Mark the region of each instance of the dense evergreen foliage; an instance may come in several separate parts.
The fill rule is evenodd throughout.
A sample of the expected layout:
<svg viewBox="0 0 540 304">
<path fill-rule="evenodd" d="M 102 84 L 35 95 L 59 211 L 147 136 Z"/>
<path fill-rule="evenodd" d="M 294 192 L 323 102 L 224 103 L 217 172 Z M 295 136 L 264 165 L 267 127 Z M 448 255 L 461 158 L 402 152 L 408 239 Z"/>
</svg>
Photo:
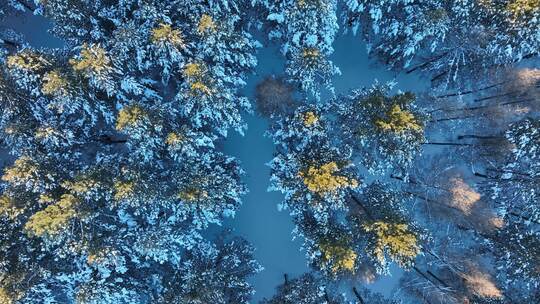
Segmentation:
<svg viewBox="0 0 540 304">
<path fill-rule="evenodd" d="M 0 5 L 0 149 L 3 170 L 0 185 L 0 304 L 25 303 L 181 303 L 185 304 L 250 303 L 255 290 L 248 280 L 264 268 L 254 259 L 254 246 L 220 225 L 236 214 L 248 189 L 242 181 L 245 175 L 239 161 L 222 150 L 230 130 L 243 134 L 247 127 L 242 117 L 253 112 L 244 88 L 258 64 L 257 51 L 265 44 L 277 44 L 285 64 L 283 75 L 267 76 L 255 88 L 256 111 L 269 121 L 268 136 L 276 146 L 270 163 L 270 190 L 284 194 L 278 208 L 289 213 L 311 271 L 295 278 L 288 277 L 264 303 L 340 304 L 457 303 L 540 303 L 540 69 L 540 2 L 536 0 L 421 1 L 401 0 L 209 0 L 5 0 Z M 336 94 L 334 86 L 341 72 L 332 58 L 340 27 L 365 39 L 369 53 L 380 65 L 397 73 L 418 75 L 430 83 L 428 92 L 402 92 L 393 81 Z M 63 48 L 38 48 L 28 43 L 12 20 L 32 14 L 49 21 L 51 34 L 64 42 Z M 370 290 L 370 283 L 388 274 L 399 277 L 398 286 L 383 295 Z"/>
<path fill-rule="evenodd" d="M 244 279 L 261 269 L 252 257 L 252 248 L 242 240 L 220 241 L 214 244 L 204 240 L 200 231 L 212 223 L 219 224 L 223 217 L 234 215 L 246 190 L 240 179 L 243 172 L 236 160 L 216 149 L 214 143 L 231 128 L 243 132 L 240 110 L 249 108 L 248 100 L 237 93 L 248 71 L 256 65 L 254 50 L 258 45 L 237 18 L 241 4 L 169 1 L 122 2 L 100 1 L 44 1 L 36 9 L 55 22 L 53 32 L 65 40 L 70 49 L 43 51 L 26 46 L 6 55 L 2 69 L 2 139 L 15 159 L 2 175 L 2 232 L 2 289 L 9 299 L 26 303 L 78 302 L 83 303 L 229 303 L 247 303 L 253 291 Z"/>
</svg>

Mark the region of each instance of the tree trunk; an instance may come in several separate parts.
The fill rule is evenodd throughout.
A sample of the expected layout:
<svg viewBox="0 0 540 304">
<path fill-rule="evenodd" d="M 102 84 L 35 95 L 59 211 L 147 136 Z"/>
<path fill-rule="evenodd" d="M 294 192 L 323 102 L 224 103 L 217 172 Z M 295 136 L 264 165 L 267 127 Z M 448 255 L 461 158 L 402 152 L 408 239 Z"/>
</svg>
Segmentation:
<svg viewBox="0 0 540 304">
<path fill-rule="evenodd" d="M 407 181 L 405 181 L 402 177 L 396 176 L 393 173 L 392 175 L 391 173 L 390 178 L 394 179 L 399 180 L 405 183 L 415 185 L 417 186 L 431 188 L 447 192 L 451 191 L 450 190 L 440 187 L 423 183 L 418 182 L 411 179 L 410 179 Z"/>
<path fill-rule="evenodd" d="M 442 58 L 448 54 L 448 51 L 440 55 L 436 56 L 431 59 L 420 64 L 410 69 L 405 72 L 407 74 L 409 74 L 415 71 L 428 65 L 433 62 Z"/>
<path fill-rule="evenodd" d="M 460 135 L 456 138 L 459 140 L 468 138 L 479 139 L 502 139 L 505 137 L 498 135 L 490 135 L 486 136 L 471 134 L 463 134 L 465 135 Z"/>
<path fill-rule="evenodd" d="M 446 118 L 437 119 L 433 120 L 429 120 L 428 122 L 432 123 L 446 121 L 458 120 L 462 120 L 472 118 L 476 118 L 477 116 L 478 115 L 473 115 L 471 116 L 462 116 Z"/>
<path fill-rule="evenodd" d="M 108 135 L 102 135 L 96 140 L 104 144 L 119 144 L 126 143 L 127 141 L 127 139 L 115 139 L 112 137 Z"/>
<path fill-rule="evenodd" d="M 464 212 L 458 208 L 454 207 L 438 201 L 430 199 L 419 194 L 412 192 L 408 191 L 404 191 L 404 193 L 406 193 L 418 198 L 424 201 L 429 203 L 433 203 L 443 207 L 457 211 L 461 213 Z"/>
<path fill-rule="evenodd" d="M 444 142 L 443 142 L 426 142 L 421 144 L 426 145 L 433 145 L 450 146 L 473 146 L 473 144 L 463 143 Z"/>
<path fill-rule="evenodd" d="M 509 92 L 502 94 L 493 95 L 485 97 L 480 98 L 476 98 L 472 101 L 477 102 L 492 99 L 500 97 L 503 97 L 518 93 L 520 92 L 518 91 L 512 91 L 510 92 Z"/>
<path fill-rule="evenodd" d="M 448 288 L 450 288 L 450 286 L 445 282 L 437 276 L 432 272 L 429 270 L 428 270 L 425 272 L 435 279 L 444 286 Z"/>
<path fill-rule="evenodd" d="M 450 97 L 461 96 L 470 94 L 490 89 L 505 83 L 509 81 L 504 81 L 502 82 L 501 82 L 484 87 L 478 89 L 465 91 L 463 92 L 451 93 L 443 95 L 435 96 L 437 98 L 443 98 Z"/>
<path fill-rule="evenodd" d="M 494 108 L 502 106 L 505 106 L 533 101 L 535 99 L 530 98 L 528 99 L 518 100 L 501 103 L 492 104 L 479 106 L 469 107 L 467 108 L 451 109 L 451 111 L 470 111 L 481 110 L 485 109 Z"/>
<path fill-rule="evenodd" d="M 531 175 L 529 174 L 515 171 L 503 170 L 491 168 L 487 168 L 486 170 L 488 171 L 500 173 L 505 174 L 505 173 L 509 173 L 523 176 L 527 177 L 531 177 Z"/>
<path fill-rule="evenodd" d="M 431 280 L 427 275 L 422 272 L 415 266 L 413 266 L 412 269 L 423 278 L 427 281 L 429 282 L 438 289 L 444 292 L 444 290 L 436 283 Z"/>
<path fill-rule="evenodd" d="M 20 4 L 30 11 L 32 11 L 32 12 L 36 10 L 36 8 L 31 6 L 23 0 L 17 0 L 16 2 Z"/>
<path fill-rule="evenodd" d="M 366 304 L 366 303 L 357 290 L 356 287 L 353 287 L 353 292 L 354 294 L 358 300 L 360 304 Z"/>
<path fill-rule="evenodd" d="M 373 216 L 372 216 L 370 212 L 355 195 L 351 193 L 351 195 L 350 195 L 353 200 L 366 214 L 369 219 L 373 221 L 375 220 Z"/>
<path fill-rule="evenodd" d="M 429 81 L 434 82 L 439 78 L 440 78 L 448 73 L 448 71 L 445 71 L 433 77 L 431 77 L 433 78 Z"/>
</svg>

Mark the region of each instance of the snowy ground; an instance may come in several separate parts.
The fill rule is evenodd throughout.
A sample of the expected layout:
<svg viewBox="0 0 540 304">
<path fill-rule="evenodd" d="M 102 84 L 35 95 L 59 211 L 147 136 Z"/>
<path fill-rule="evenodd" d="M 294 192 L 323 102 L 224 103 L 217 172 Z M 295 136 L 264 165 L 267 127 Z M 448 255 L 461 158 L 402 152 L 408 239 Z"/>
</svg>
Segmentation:
<svg viewBox="0 0 540 304">
<path fill-rule="evenodd" d="M 268 124 L 265 119 L 255 115 L 246 115 L 245 119 L 249 125 L 245 136 L 231 134 L 224 146 L 225 152 L 239 158 L 246 173 L 245 180 L 250 192 L 245 198 L 243 205 L 235 218 L 227 221 L 226 225 L 234 229 L 235 233 L 244 237 L 257 248 L 256 255 L 257 259 L 266 269 L 251 279 L 257 292 L 254 298 L 254 303 L 265 297 L 269 297 L 274 293 L 275 287 L 283 282 L 283 274 L 288 273 L 291 277 L 308 270 L 304 253 L 300 251 L 300 241 L 291 241 L 293 225 L 290 217 L 286 211 L 278 212 L 277 205 L 283 197 L 278 193 L 265 191 L 269 184 L 269 169 L 265 164 L 271 160 L 274 148 L 270 140 L 263 136 Z M 412 75 L 395 75 L 368 59 L 365 46 L 359 37 L 344 34 L 335 41 L 335 53 L 332 59 L 341 69 L 342 75 L 335 78 L 334 83 L 337 94 L 344 93 L 351 89 L 372 85 L 375 81 L 384 82 L 396 79 L 400 90 L 422 91 L 427 87 L 419 79 Z M 255 85 L 267 75 L 281 75 L 283 70 L 283 62 L 276 47 L 265 47 L 258 53 L 259 63 L 256 74 L 249 78 L 245 93 L 248 97 L 253 98 Z M 381 278 L 369 287 L 387 295 L 393 290 L 401 273 L 399 267 L 392 267 L 393 276 Z"/>
</svg>

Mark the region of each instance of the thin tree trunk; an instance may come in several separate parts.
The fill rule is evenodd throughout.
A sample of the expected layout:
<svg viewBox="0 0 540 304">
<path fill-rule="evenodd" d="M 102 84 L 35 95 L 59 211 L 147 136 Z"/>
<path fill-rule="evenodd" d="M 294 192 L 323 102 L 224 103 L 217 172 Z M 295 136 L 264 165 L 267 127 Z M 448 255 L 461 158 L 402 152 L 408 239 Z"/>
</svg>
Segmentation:
<svg viewBox="0 0 540 304">
<path fill-rule="evenodd" d="M 457 269 L 450 263 L 437 255 L 430 250 L 423 248 L 422 249 L 423 252 L 428 254 L 435 258 L 438 261 L 442 263 L 454 273 L 454 274 L 459 275 L 460 273 L 461 272 Z"/>
<path fill-rule="evenodd" d="M 433 281 L 425 274 L 419 270 L 416 266 L 412 266 L 412 269 L 417 273 L 423 278 L 432 284 L 438 289 L 444 292 L 445 292 L 438 284 Z"/>
<path fill-rule="evenodd" d="M 437 276 L 432 272 L 429 270 L 428 270 L 425 272 L 435 279 L 444 286 L 448 288 L 450 288 L 450 286 L 445 282 Z"/>
<path fill-rule="evenodd" d="M 492 180 L 499 180 L 499 179 L 488 175 L 477 172 L 473 172 L 473 175 L 479 177 Z"/>
<path fill-rule="evenodd" d="M 461 143 L 443 142 L 426 142 L 421 144 L 426 145 L 432 145 L 449 146 L 473 146 L 473 144 L 465 143 Z"/>
<path fill-rule="evenodd" d="M 390 178 L 402 181 L 402 182 L 419 186 L 424 187 L 431 188 L 444 191 L 449 192 L 449 190 L 441 187 L 436 186 L 423 183 L 420 183 L 411 179 L 408 180 L 410 181 L 405 181 L 402 177 L 396 176 L 393 173 L 392 175 L 391 173 Z"/>
<path fill-rule="evenodd" d="M 495 108 L 497 107 L 510 105 L 528 102 L 535 100 L 531 98 L 529 99 L 518 100 L 501 103 L 478 106 L 470 107 L 467 108 L 453 109 L 450 111 L 470 111 L 487 109 L 491 108 Z"/>
<path fill-rule="evenodd" d="M 508 96 L 514 94 L 519 93 L 519 91 L 512 91 L 510 92 L 509 92 L 502 94 L 493 95 L 485 97 L 480 98 L 476 98 L 472 101 L 476 102 L 493 99 L 495 98 Z"/>
<path fill-rule="evenodd" d="M 435 61 L 440 59 L 448 54 L 448 51 L 440 55 L 428 60 L 428 61 L 422 63 L 410 69 L 405 72 L 407 74 L 409 74 L 417 70 L 426 66 Z"/>
<path fill-rule="evenodd" d="M 403 178 L 395 175 L 393 173 L 392 175 L 391 173 L 390 178 L 402 181 L 403 182 L 405 182 Z"/>
<path fill-rule="evenodd" d="M 5 44 L 14 48 L 16 48 L 21 46 L 21 44 L 7 39 L 1 39 L 1 41 Z"/>
<path fill-rule="evenodd" d="M 374 221 L 374 217 L 372 216 L 370 212 L 362 203 L 354 194 L 352 194 L 350 195 L 353 200 L 366 214 L 370 220 Z"/>
<path fill-rule="evenodd" d="M 501 103 L 492 104 L 479 106 L 460 108 L 440 108 L 429 111 L 428 113 L 431 114 L 438 111 L 449 112 L 468 111 L 472 111 L 486 109 L 516 104 L 523 103 L 535 100 L 531 98 L 529 99 L 528 99 L 513 101 Z"/>
<path fill-rule="evenodd" d="M 429 203 L 433 203 L 449 209 L 451 209 L 459 212 L 463 212 L 463 211 L 456 207 L 451 206 L 449 205 L 435 200 L 425 197 L 422 195 L 412 192 L 408 191 L 404 191 L 404 193 L 406 193 L 418 198 L 424 201 Z"/>
<path fill-rule="evenodd" d="M 471 134 L 463 134 L 465 135 L 460 135 L 456 138 L 459 140 L 468 138 L 479 139 L 502 139 L 505 137 L 498 135 L 490 135 L 486 136 Z"/>
<path fill-rule="evenodd" d="M 16 2 L 20 4 L 26 8 L 27 9 L 33 12 L 34 10 L 35 12 L 36 8 L 31 6 L 23 0 L 17 0 Z"/>
<path fill-rule="evenodd" d="M 529 174 L 515 171 L 503 170 L 491 168 L 488 168 L 485 170 L 490 171 L 505 174 L 505 173 L 509 173 L 519 175 L 529 177 L 533 177 Z"/>
<path fill-rule="evenodd" d="M 440 78 L 448 73 L 448 71 L 444 71 L 446 72 L 443 72 L 433 77 L 432 78 L 430 81 L 433 82 L 439 78 Z"/>
<path fill-rule="evenodd" d="M 366 303 L 357 290 L 356 287 L 353 287 L 353 292 L 354 294 L 358 300 L 360 304 L 366 304 Z"/>
<path fill-rule="evenodd" d="M 462 120 L 472 118 L 476 118 L 477 116 L 478 115 L 473 115 L 471 116 L 462 116 L 446 118 L 437 119 L 433 120 L 429 120 L 428 122 L 432 123 L 446 121 L 458 120 Z"/>
<path fill-rule="evenodd" d="M 480 88 L 481 89 L 470 90 L 463 92 L 451 93 L 443 95 L 435 96 L 437 98 L 443 98 L 450 97 L 461 96 L 470 94 L 475 93 L 481 91 L 487 90 L 505 83 L 509 81 L 504 81 L 502 82 L 501 82 L 484 87 Z"/>
</svg>

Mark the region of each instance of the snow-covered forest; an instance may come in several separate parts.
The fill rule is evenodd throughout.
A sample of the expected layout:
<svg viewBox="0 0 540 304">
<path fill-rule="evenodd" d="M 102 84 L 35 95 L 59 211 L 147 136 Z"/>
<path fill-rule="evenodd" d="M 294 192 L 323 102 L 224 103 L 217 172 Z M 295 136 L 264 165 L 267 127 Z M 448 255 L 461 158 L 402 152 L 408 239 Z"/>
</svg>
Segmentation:
<svg viewBox="0 0 540 304">
<path fill-rule="evenodd" d="M 17 0 L 0 0 L 0 304 L 124 304 L 150 303 L 215 304 L 540 304 L 540 0 Z"/>
</svg>

